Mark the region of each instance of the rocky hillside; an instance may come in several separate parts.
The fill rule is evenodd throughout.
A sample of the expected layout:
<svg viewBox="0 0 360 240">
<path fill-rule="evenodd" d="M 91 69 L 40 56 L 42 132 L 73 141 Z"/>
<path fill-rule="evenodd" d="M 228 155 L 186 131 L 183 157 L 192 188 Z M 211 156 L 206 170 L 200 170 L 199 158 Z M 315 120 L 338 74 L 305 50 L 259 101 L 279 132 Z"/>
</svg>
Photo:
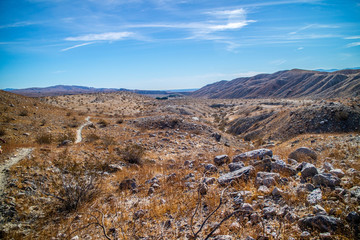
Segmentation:
<svg viewBox="0 0 360 240">
<path fill-rule="evenodd" d="M 206 86 L 194 92 L 192 96 L 197 97 L 220 98 L 301 98 L 323 98 L 346 97 L 354 97 L 360 95 L 360 70 L 343 70 L 332 72 L 323 72 L 295 69 L 287 71 L 281 71 L 271 74 L 262 74 L 251 77 L 238 78 L 231 81 L 221 81 Z"/>
</svg>

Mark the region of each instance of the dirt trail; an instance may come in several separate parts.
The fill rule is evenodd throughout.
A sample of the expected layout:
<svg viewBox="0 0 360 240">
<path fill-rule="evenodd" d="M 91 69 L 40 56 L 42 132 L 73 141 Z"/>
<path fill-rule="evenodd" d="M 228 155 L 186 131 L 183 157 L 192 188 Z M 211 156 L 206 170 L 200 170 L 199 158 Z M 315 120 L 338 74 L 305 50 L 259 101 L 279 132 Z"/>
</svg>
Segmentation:
<svg viewBox="0 0 360 240">
<path fill-rule="evenodd" d="M 92 124 L 91 120 L 90 122 L 90 118 L 88 115 L 88 118 L 87 116 L 85 120 L 87 121 L 87 122 L 81 125 L 77 131 L 76 138 L 75 144 L 76 143 L 80 143 L 82 141 L 82 137 L 81 133 L 83 128 L 88 125 Z"/>
<path fill-rule="evenodd" d="M 10 167 L 23 159 L 28 156 L 29 156 L 33 149 L 34 148 L 20 148 L 22 149 L 18 149 L 17 153 L 13 156 L 7 161 L 2 165 L 0 167 L 0 195 L 2 195 L 3 194 L 6 183 L 6 172 Z"/>
</svg>

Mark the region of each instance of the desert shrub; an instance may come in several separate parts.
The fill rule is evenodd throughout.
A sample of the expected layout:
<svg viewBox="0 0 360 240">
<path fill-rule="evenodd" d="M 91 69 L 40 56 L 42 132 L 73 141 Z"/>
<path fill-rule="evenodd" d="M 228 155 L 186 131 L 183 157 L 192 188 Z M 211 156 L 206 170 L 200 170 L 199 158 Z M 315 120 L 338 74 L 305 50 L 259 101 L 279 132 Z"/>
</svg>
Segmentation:
<svg viewBox="0 0 360 240">
<path fill-rule="evenodd" d="M 36 142 L 39 144 L 51 144 L 53 139 L 51 134 L 49 133 L 43 133 L 39 134 L 36 138 Z"/>
<path fill-rule="evenodd" d="M 141 164 L 142 162 L 142 158 L 144 154 L 145 150 L 144 149 L 141 145 L 133 144 L 128 146 L 127 145 L 124 149 L 118 150 L 117 150 L 119 155 L 121 156 L 123 160 L 129 163 L 134 164 Z"/>
<path fill-rule="evenodd" d="M 68 123 L 68 126 L 71 128 L 76 128 L 80 126 L 80 123 L 75 121 Z"/>
<path fill-rule="evenodd" d="M 72 140 L 70 141 L 74 142 L 76 138 L 74 133 L 70 131 L 68 131 L 58 137 L 58 139 L 57 139 L 59 143 L 61 143 L 66 140 Z"/>
<path fill-rule="evenodd" d="M 108 124 L 108 122 L 103 119 L 100 119 L 98 122 L 99 125 L 101 125 L 99 126 L 103 128 L 107 126 Z"/>
<path fill-rule="evenodd" d="M 70 159 L 66 154 L 62 154 L 63 156 L 53 161 L 54 166 L 59 170 L 52 175 L 51 179 L 42 186 L 48 191 L 42 191 L 45 195 L 52 196 L 57 200 L 55 204 L 60 211 L 70 212 L 77 209 L 80 205 L 93 199 L 98 192 L 98 177 L 96 173 L 96 163 L 87 162 L 86 164 L 80 163 Z"/>
<path fill-rule="evenodd" d="M 86 141 L 89 142 L 93 142 L 99 140 L 100 138 L 98 135 L 94 133 L 90 133 L 90 134 L 86 136 Z"/>
<path fill-rule="evenodd" d="M 0 129 L 0 136 L 2 136 L 6 135 L 6 133 L 5 129 L 1 128 Z"/>
<path fill-rule="evenodd" d="M 115 144 L 114 138 L 106 135 L 102 138 L 103 144 L 103 145 L 107 147 L 111 145 Z"/>
<path fill-rule="evenodd" d="M 41 122 L 40 126 L 45 126 L 46 122 L 46 119 L 42 119 Z"/>
<path fill-rule="evenodd" d="M 19 116 L 28 116 L 28 111 L 26 110 L 22 110 L 21 112 L 20 110 Z"/>
</svg>

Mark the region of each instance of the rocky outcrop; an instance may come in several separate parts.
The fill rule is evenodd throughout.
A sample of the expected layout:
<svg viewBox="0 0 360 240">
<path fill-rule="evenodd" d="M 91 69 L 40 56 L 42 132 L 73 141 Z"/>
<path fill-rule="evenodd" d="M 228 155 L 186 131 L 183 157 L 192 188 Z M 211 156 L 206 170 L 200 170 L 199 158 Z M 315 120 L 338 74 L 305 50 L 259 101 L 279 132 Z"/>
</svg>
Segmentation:
<svg viewBox="0 0 360 240">
<path fill-rule="evenodd" d="M 232 182 L 233 181 L 245 181 L 249 180 L 249 178 L 255 175 L 255 171 L 254 167 L 250 166 L 247 166 L 233 172 L 228 173 L 220 176 L 218 179 L 219 184 L 222 185 L 228 184 Z"/>
<path fill-rule="evenodd" d="M 316 152 L 311 149 L 304 147 L 303 147 L 296 149 L 296 150 L 289 154 L 288 158 L 293 159 L 299 162 L 305 161 L 309 161 L 312 163 L 316 162 L 317 158 L 317 156 Z"/>
<path fill-rule="evenodd" d="M 319 216 L 313 216 L 307 217 L 300 219 L 298 223 L 299 227 L 303 230 L 314 230 L 322 232 L 335 232 L 343 228 L 343 222 L 339 219 L 334 217 L 322 215 L 317 215 Z"/>
<path fill-rule="evenodd" d="M 273 153 L 272 154 L 272 150 L 268 149 L 258 149 L 256 150 L 251 151 L 243 153 L 242 153 L 233 157 L 233 162 L 245 161 L 258 159 L 262 159 L 266 156 L 272 157 Z"/>
</svg>

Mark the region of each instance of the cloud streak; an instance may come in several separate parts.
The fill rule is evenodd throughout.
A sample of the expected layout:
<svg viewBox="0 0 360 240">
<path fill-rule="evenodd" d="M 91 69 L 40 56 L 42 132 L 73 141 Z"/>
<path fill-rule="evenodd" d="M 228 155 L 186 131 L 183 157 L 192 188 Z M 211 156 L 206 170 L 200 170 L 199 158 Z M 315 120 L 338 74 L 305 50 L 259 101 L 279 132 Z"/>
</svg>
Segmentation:
<svg viewBox="0 0 360 240">
<path fill-rule="evenodd" d="M 67 41 L 116 41 L 121 40 L 128 37 L 132 36 L 134 34 L 131 32 L 105 32 L 107 33 L 95 34 L 90 34 L 74 37 L 68 37 L 64 39 Z"/>
<path fill-rule="evenodd" d="M 65 48 L 61 50 L 62 52 L 70 50 L 76 48 L 92 44 L 95 42 L 89 42 L 85 43 L 76 45 L 66 48 Z"/>
<path fill-rule="evenodd" d="M 38 24 L 38 23 L 30 21 L 19 21 L 21 22 L 17 22 L 9 24 L 4 25 L 0 25 L 0 29 L 5 28 L 11 28 L 24 27 L 32 25 Z"/>
<path fill-rule="evenodd" d="M 354 43 L 350 43 L 345 46 L 349 48 L 352 47 L 360 46 L 360 42 L 352 42 Z"/>
</svg>

